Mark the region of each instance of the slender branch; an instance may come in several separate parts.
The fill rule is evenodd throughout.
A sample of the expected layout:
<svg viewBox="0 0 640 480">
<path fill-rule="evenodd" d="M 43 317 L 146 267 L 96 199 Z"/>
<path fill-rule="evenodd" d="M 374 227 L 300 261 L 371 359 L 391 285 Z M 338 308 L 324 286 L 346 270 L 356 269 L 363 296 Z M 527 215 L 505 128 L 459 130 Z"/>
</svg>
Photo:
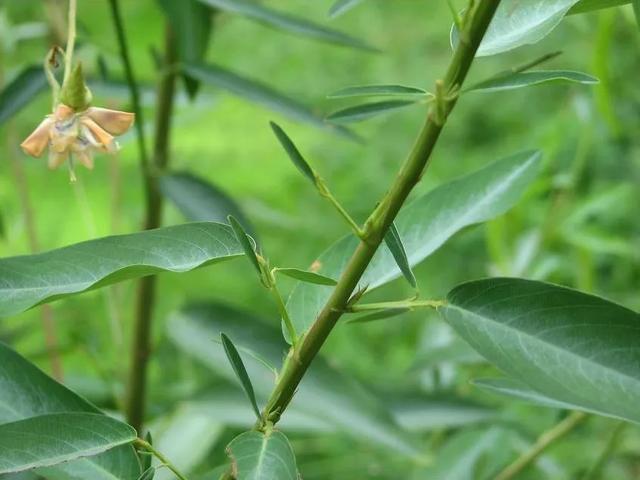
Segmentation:
<svg viewBox="0 0 640 480">
<path fill-rule="evenodd" d="M 345 268 L 333 292 L 315 321 L 294 350 L 294 361 L 287 362 L 266 406 L 257 428 L 262 429 L 278 421 L 290 402 L 303 376 L 347 306 L 350 298 L 364 272 L 384 238 L 386 232 L 414 187 L 420 180 L 428 164 L 445 122 L 457 101 L 457 95 L 466 77 L 481 41 L 501 0 L 484 0 L 479 2 L 473 2 L 464 15 L 459 43 L 442 84 L 443 89 L 447 94 L 441 99 L 439 112 L 432 106 L 414 147 L 401 169 L 389 191 L 365 223 L 363 238 Z"/>
<path fill-rule="evenodd" d="M 66 83 L 70 76 L 72 69 L 73 53 L 74 55 L 76 36 L 76 28 L 77 6 L 77 0 L 69 0 L 68 23 L 68 29 L 67 44 L 65 52 L 65 59 L 66 59 L 64 72 L 63 85 Z"/>
<path fill-rule="evenodd" d="M 437 309 L 446 305 L 446 302 L 442 300 L 401 300 L 403 301 L 382 302 L 378 303 L 358 304 L 348 307 L 345 311 L 352 313 L 367 312 L 380 310 L 397 309 L 408 309 L 410 310 L 424 308 L 430 308 Z"/>
<path fill-rule="evenodd" d="M 126 407 L 127 420 L 137 431 L 141 431 L 144 420 L 146 392 L 147 365 L 151 347 L 151 331 L 153 312 L 156 295 L 156 277 L 145 277 L 139 282 L 136 298 L 135 321 L 127 394 Z M 163 203 L 163 199 L 158 186 L 156 173 L 166 169 L 169 159 L 169 147 L 171 124 L 177 75 L 174 69 L 168 69 L 161 81 L 158 89 L 153 162 L 153 171 L 149 168 L 144 171 L 149 188 L 144 223 L 145 230 L 160 227 Z M 171 29 L 167 24 L 165 39 L 165 65 L 172 66 L 176 61 L 175 43 Z"/>
<path fill-rule="evenodd" d="M 151 444 L 144 440 L 139 438 L 134 441 L 135 445 L 139 448 L 147 451 L 154 455 L 161 463 L 174 473 L 177 478 L 181 480 L 187 480 L 185 476 L 176 468 L 174 464 L 170 461 L 160 452 L 154 448 Z"/>
<path fill-rule="evenodd" d="M 584 476 L 582 480 L 598 480 L 601 476 L 601 471 L 611 456 L 615 452 L 624 431 L 628 425 L 628 423 L 624 421 L 619 421 L 613 430 L 603 450 L 591 468 Z"/>
<path fill-rule="evenodd" d="M 357 237 L 361 238 L 363 234 L 361 227 L 355 221 L 340 203 L 333 195 L 322 178 L 316 176 L 316 186 L 321 196 L 329 201 L 340 215 L 343 218 L 353 231 Z"/>
<path fill-rule="evenodd" d="M 538 458 L 547 448 L 570 432 L 583 422 L 589 416 L 583 412 L 573 412 L 562 421 L 549 430 L 543 433 L 532 447 L 504 469 L 495 477 L 495 480 L 512 480 L 538 459 Z"/>
</svg>

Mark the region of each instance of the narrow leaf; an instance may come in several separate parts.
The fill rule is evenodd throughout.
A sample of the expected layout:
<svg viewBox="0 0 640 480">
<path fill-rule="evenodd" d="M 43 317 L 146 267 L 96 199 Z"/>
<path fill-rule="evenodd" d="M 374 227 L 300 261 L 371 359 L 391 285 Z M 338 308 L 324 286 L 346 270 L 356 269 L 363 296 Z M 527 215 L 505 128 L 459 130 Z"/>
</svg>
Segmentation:
<svg viewBox="0 0 640 480">
<path fill-rule="evenodd" d="M 17 77 L 0 92 L 0 124 L 4 123 L 34 99 L 47 85 L 46 77 L 41 66 L 33 66 L 25 69 L 19 73 Z"/>
<path fill-rule="evenodd" d="M 629 4 L 632 0 L 581 0 L 577 3 L 569 10 L 568 15 L 576 14 L 585 13 L 597 10 L 615 7 Z"/>
<path fill-rule="evenodd" d="M 364 1 L 362 0 L 336 0 L 331 7 L 329 11 L 329 18 L 335 18 L 345 13 Z"/>
<path fill-rule="evenodd" d="M 295 455 L 287 437 L 279 431 L 273 431 L 267 434 L 255 431 L 249 431 L 241 434 L 230 442 L 226 450 L 232 464 L 232 470 L 237 480 L 298 480 L 298 476 Z"/>
<path fill-rule="evenodd" d="M 278 268 L 277 272 L 295 279 L 308 283 L 320 285 L 333 286 L 337 285 L 337 281 L 331 278 L 318 274 L 314 272 L 293 268 Z"/>
<path fill-rule="evenodd" d="M 549 34 L 560 22 L 572 6 L 576 4 L 579 0 L 502 0 L 477 52 L 477 56 L 486 56 L 498 54 L 524 45 L 537 43 Z M 457 44 L 457 34 L 453 33 L 452 42 Z"/>
<path fill-rule="evenodd" d="M 205 4 L 229 13 L 238 14 L 280 30 L 325 42 L 361 49 L 366 51 L 377 52 L 377 49 L 356 38 L 336 30 L 317 24 L 305 19 L 277 11 L 250 0 L 199 0 Z"/>
<path fill-rule="evenodd" d="M 132 427 L 105 415 L 85 413 L 63 413 L 38 416 L 0 425 L 0 474 L 17 472 L 55 465 L 83 457 L 92 456 L 131 442 L 136 439 L 136 432 Z"/>
<path fill-rule="evenodd" d="M 184 272 L 207 265 L 241 256 L 243 252 L 229 226 L 215 223 L 193 223 L 125 235 L 106 237 L 39 254 L 0 259 L 0 317 L 14 315 L 41 303 L 58 299 L 108 285 L 165 271 L 172 272 Z"/>
<path fill-rule="evenodd" d="M 417 284 L 415 276 L 412 270 L 400 235 L 394 222 L 390 227 L 384 239 L 387 247 L 392 254 L 398 266 L 406 280 L 414 289 L 417 288 Z"/>
<path fill-rule="evenodd" d="M 187 64 L 182 67 L 190 76 L 199 80 L 206 84 L 213 85 L 266 108 L 281 114 L 286 117 L 293 120 L 306 123 L 322 129 L 328 129 L 343 136 L 353 139 L 358 138 L 347 129 L 327 124 L 324 119 L 316 115 L 311 108 L 259 81 L 244 77 L 217 65 L 211 64 L 204 65 L 194 64 Z"/>
<path fill-rule="evenodd" d="M 144 451 L 145 455 L 141 455 L 141 468 L 143 471 L 143 476 L 145 471 L 151 468 L 152 464 L 152 454 L 149 452 L 145 452 Z M 145 441 L 153 446 L 153 439 L 150 430 L 145 436 Z"/>
<path fill-rule="evenodd" d="M 547 83 L 553 82 L 562 83 L 576 83 L 588 85 L 598 84 L 599 80 L 593 76 L 580 72 L 561 70 L 553 70 L 551 71 L 528 71 L 516 73 L 509 73 L 492 78 L 481 82 L 470 87 L 467 91 L 493 92 L 498 91 L 515 89 Z"/>
<path fill-rule="evenodd" d="M 388 113 L 399 109 L 418 104 L 420 102 L 409 100 L 388 100 L 349 107 L 335 112 L 327 116 L 327 120 L 336 124 L 344 124 L 362 121 L 372 117 Z"/>
<path fill-rule="evenodd" d="M 236 348 L 229 338 L 223 333 L 220 334 L 224 349 L 228 359 L 248 398 L 258 419 L 261 417 L 260 410 L 257 404 L 254 389 L 243 362 Z"/>
<path fill-rule="evenodd" d="M 401 210 L 395 222 L 407 253 L 409 265 L 414 266 L 429 256 L 457 232 L 465 227 L 491 219 L 505 212 L 516 204 L 525 189 L 537 176 L 541 155 L 537 152 L 524 152 L 491 164 L 480 170 L 452 182 L 445 184 L 418 198 Z M 305 331 L 311 324 L 331 294 L 330 288 L 301 283 L 295 286 L 287 302 L 287 307 L 297 331 Z M 333 278 L 339 278 L 345 265 L 357 247 L 359 241 L 352 236 L 345 236 L 316 258 L 320 267 L 318 273 Z M 360 287 L 368 286 L 372 290 L 391 281 L 402 274 L 389 249 L 380 248 L 374 257 L 361 280 Z"/>
<path fill-rule="evenodd" d="M 555 285 L 525 280 L 499 278 L 470 282 L 455 288 L 448 295 L 449 305 L 442 310 L 445 318 L 470 345 L 511 377 L 519 379 L 531 389 L 555 401 L 578 406 L 585 410 L 640 423 L 640 413 L 636 407 L 640 396 L 640 373 L 637 368 L 640 361 L 640 314 L 598 297 Z"/>
<path fill-rule="evenodd" d="M 290 138 L 279 125 L 273 122 L 270 122 L 271 127 L 280 143 L 293 163 L 299 171 L 313 183 L 315 184 L 316 180 L 316 176 L 313 170 L 306 161 Z"/>
<path fill-rule="evenodd" d="M 187 172 L 176 172 L 163 175 L 159 178 L 160 189 L 165 196 L 172 201 L 188 221 L 201 222 L 210 222 L 227 223 L 229 214 L 237 219 L 245 231 L 255 238 L 255 229 L 246 217 L 241 208 L 234 199 L 216 185 L 204 179 Z"/>
<path fill-rule="evenodd" d="M 424 97 L 428 95 L 428 92 L 419 88 L 400 85 L 389 84 L 387 85 L 369 85 L 346 87 L 328 95 L 327 98 L 341 98 L 367 96 L 367 97 L 378 96 L 413 96 Z"/>
<path fill-rule="evenodd" d="M 545 396 L 533 390 L 523 383 L 514 379 L 506 378 L 496 378 L 492 379 L 477 379 L 470 382 L 474 385 L 480 388 L 496 394 L 502 395 L 521 400 L 525 402 L 546 407 L 570 410 L 580 409 L 578 406 L 571 404 L 555 400 Z"/>
<path fill-rule="evenodd" d="M 97 414 L 101 412 L 90 403 L 46 375 L 3 343 L 0 343 L 0 425 L 43 415 L 58 413 L 84 413 Z M 99 480 L 107 480 L 115 478 L 122 480 L 137 480 L 140 474 L 140 466 L 135 451 L 130 445 L 118 447 L 102 454 L 43 469 L 54 478 L 89 478 Z"/>
<path fill-rule="evenodd" d="M 235 235 L 245 254 L 260 275 L 262 271 L 256 252 L 254 244 L 251 239 L 245 231 L 242 226 L 233 216 L 229 216 L 228 220 Z"/>
</svg>

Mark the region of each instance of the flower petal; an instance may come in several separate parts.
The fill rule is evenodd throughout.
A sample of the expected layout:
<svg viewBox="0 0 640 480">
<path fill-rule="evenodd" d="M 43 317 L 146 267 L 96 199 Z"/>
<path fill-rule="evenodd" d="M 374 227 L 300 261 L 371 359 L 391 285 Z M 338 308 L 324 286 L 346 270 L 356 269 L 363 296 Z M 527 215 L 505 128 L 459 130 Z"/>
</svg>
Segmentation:
<svg viewBox="0 0 640 480">
<path fill-rule="evenodd" d="M 48 163 L 48 167 L 53 170 L 57 168 L 61 165 L 67 160 L 68 156 L 68 152 L 57 153 L 51 150 L 50 149 Z"/>
<path fill-rule="evenodd" d="M 95 121 L 88 117 L 83 116 L 81 119 L 81 122 L 91 133 L 100 146 L 104 148 L 107 152 L 112 153 L 117 151 L 117 144 L 114 140 L 113 136 L 97 124 Z"/>
<path fill-rule="evenodd" d="M 28 155 L 35 157 L 40 157 L 47 146 L 49 142 L 49 134 L 54 122 L 51 118 L 45 118 L 40 124 L 22 144 L 20 145 L 23 151 Z"/>
<path fill-rule="evenodd" d="M 90 107 L 85 113 L 85 115 L 92 119 L 101 127 L 112 135 L 122 135 L 131 127 L 134 121 L 135 114 L 127 112 L 95 107 Z"/>
</svg>

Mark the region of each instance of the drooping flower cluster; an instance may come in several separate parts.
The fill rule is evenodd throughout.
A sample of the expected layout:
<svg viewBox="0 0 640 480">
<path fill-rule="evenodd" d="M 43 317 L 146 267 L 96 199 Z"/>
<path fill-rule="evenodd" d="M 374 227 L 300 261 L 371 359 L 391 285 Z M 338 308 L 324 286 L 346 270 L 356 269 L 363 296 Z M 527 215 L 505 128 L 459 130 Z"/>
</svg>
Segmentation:
<svg viewBox="0 0 640 480">
<path fill-rule="evenodd" d="M 93 157 L 96 152 L 113 154 L 118 151 L 119 146 L 114 137 L 123 134 L 130 128 L 134 120 L 134 114 L 125 112 L 101 108 L 91 107 L 79 112 L 61 102 L 52 114 L 47 116 L 35 130 L 21 145 L 24 152 L 35 157 L 40 157 L 48 145 L 49 149 L 49 159 L 48 164 L 51 169 L 55 169 L 68 160 L 73 181 L 73 163 L 75 159 L 90 170 L 94 167 Z"/>
</svg>

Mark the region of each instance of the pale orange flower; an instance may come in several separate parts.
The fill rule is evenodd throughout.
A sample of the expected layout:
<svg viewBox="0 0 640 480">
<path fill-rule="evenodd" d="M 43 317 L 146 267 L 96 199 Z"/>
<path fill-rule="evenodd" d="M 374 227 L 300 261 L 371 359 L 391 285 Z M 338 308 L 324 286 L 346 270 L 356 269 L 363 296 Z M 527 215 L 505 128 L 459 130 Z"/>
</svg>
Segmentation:
<svg viewBox="0 0 640 480">
<path fill-rule="evenodd" d="M 93 156 L 95 152 L 100 152 L 112 154 L 118 151 L 119 146 L 114 137 L 123 134 L 130 128 L 134 120 L 134 114 L 120 111 L 94 107 L 90 107 L 83 111 L 78 112 L 66 105 L 60 103 L 52 115 L 47 115 L 45 119 L 21 145 L 24 152 L 29 155 L 39 158 L 47 147 L 49 147 L 49 168 L 55 169 L 68 160 L 73 181 L 73 166 L 74 158 L 88 169 L 93 169 Z"/>
</svg>

